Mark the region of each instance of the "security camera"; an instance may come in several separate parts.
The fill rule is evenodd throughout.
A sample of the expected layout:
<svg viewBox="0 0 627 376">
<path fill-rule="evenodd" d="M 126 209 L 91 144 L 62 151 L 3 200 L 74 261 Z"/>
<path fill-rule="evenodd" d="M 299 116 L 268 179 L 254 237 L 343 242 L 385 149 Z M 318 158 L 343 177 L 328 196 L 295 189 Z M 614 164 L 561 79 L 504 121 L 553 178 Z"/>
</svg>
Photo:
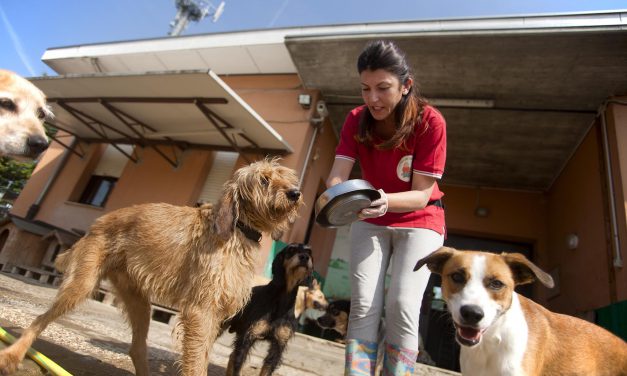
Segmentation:
<svg viewBox="0 0 627 376">
<path fill-rule="evenodd" d="M 316 105 L 316 109 L 318 114 L 321 118 L 326 118 L 329 114 L 325 101 L 319 100 Z"/>
</svg>

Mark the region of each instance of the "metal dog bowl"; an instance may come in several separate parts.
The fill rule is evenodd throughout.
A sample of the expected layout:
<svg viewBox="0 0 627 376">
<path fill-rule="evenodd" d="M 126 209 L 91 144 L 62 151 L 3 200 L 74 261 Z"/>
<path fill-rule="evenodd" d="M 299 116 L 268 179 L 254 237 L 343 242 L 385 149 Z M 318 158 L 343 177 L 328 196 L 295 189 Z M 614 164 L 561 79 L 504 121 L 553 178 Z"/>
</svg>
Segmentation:
<svg viewBox="0 0 627 376">
<path fill-rule="evenodd" d="M 336 185 L 327 189 L 317 200 L 315 206 L 316 222 L 323 227 L 337 227 L 349 224 L 358 219 L 358 214 L 361 210 L 370 206 L 372 201 L 381 198 L 380 194 L 370 183 L 365 180 L 359 179 L 352 179 Z"/>
</svg>

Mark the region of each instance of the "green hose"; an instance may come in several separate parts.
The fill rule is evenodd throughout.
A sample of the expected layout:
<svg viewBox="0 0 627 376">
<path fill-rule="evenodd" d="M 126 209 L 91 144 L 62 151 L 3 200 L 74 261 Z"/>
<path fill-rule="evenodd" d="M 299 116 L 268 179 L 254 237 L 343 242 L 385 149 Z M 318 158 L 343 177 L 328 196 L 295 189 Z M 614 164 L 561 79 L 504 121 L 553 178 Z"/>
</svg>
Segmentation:
<svg viewBox="0 0 627 376">
<path fill-rule="evenodd" d="M 27 355 L 40 366 L 45 369 L 51 374 L 55 376 L 73 376 L 57 364 L 48 358 L 44 355 L 37 351 L 32 348 L 28 348 Z M 16 339 L 10 334 L 0 327 L 0 340 L 8 344 L 14 343 Z"/>
</svg>

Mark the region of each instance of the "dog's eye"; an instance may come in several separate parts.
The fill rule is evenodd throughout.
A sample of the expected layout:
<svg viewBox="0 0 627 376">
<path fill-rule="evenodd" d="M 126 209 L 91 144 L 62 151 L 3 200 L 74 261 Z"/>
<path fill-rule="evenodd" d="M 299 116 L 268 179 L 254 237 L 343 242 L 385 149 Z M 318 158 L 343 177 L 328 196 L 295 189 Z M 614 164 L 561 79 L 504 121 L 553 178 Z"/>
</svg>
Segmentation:
<svg viewBox="0 0 627 376">
<path fill-rule="evenodd" d="M 489 281 L 488 286 L 491 289 L 495 290 L 499 290 L 503 288 L 505 286 L 504 283 L 497 279 L 493 279 Z"/>
<path fill-rule="evenodd" d="M 465 277 L 463 273 L 459 272 L 455 272 L 450 275 L 451 280 L 456 283 L 461 284 L 465 282 Z"/>
<path fill-rule="evenodd" d="M 9 111 L 14 112 L 17 110 L 17 107 L 14 101 L 8 98 L 0 98 L 0 108 L 2 108 Z"/>
<path fill-rule="evenodd" d="M 42 108 L 38 108 L 37 111 L 37 116 L 40 120 L 44 120 L 47 116 L 45 112 Z"/>
</svg>

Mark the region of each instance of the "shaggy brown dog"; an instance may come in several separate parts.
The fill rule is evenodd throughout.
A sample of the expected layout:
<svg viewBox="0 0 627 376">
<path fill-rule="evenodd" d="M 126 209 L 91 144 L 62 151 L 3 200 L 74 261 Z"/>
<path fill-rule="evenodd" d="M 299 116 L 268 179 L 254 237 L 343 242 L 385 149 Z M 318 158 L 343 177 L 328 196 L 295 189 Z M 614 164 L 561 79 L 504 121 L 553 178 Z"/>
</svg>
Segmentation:
<svg viewBox="0 0 627 376">
<path fill-rule="evenodd" d="M 272 264 L 273 279 L 266 285 L 254 287 L 250 301 L 226 326 L 230 326 L 229 332 L 235 332 L 236 336 L 226 372 L 227 376 L 237 376 L 241 374 L 242 367 L 248 355 L 249 351 L 256 341 L 263 340 L 270 342 L 268 353 L 264 360 L 260 375 L 265 376 L 271 375 L 281 363 L 283 353 L 289 340 L 293 335 L 296 329 L 297 322 L 294 312 L 295 301 L 299 286 L 307 284 L 312 279 L 313 261 L 310 247 L 301 243 L 293 243 L 288 245 L 278 253 Z"/>
<path fill-rule="evenodd" d="M 94 223 L 88 233 L 57 261 L 57 266 L 65 272 L 65 277 L 50 310 L 38 316 L 17 342 L 0 353 L 0 373 L 13 373 L 34 340 L 50 322 L 73 309 L 90 295 L 101 279 L 108 278 L 114 287 L 131 324 L 133 336 L 130 353 L 137 375 L 149 375 L 146 340 L 150 319 L 150 300 L 180 309 L 180 320 L 182 356 L 181 367 L 183 375 L 206 375 L 210 352 L 222 322 L 233 315 L 246 304 L 250 296 L 261 232 L 270 233 L 277 239 L 295 218 L 302 201 L 295 172 L 278 164 L 277 160 L 263 160 L 239 169 L 231 180 L 225 183 L 223 195 L 215 208 L 208 204 L 199 208 L 173 206 L 166 204 L 145 204 L 117 210 L 103 216 Z"/>
<path fill-rule="evenodd" d="M 43 125 L 43 119 L 52 114 L 47 107 L 44 94 L 35 86 L 27 80 L 10 71 L 0 69 L 0 156 L 35 158 L 48 147 L 48 142 Z"/>
</svg>

